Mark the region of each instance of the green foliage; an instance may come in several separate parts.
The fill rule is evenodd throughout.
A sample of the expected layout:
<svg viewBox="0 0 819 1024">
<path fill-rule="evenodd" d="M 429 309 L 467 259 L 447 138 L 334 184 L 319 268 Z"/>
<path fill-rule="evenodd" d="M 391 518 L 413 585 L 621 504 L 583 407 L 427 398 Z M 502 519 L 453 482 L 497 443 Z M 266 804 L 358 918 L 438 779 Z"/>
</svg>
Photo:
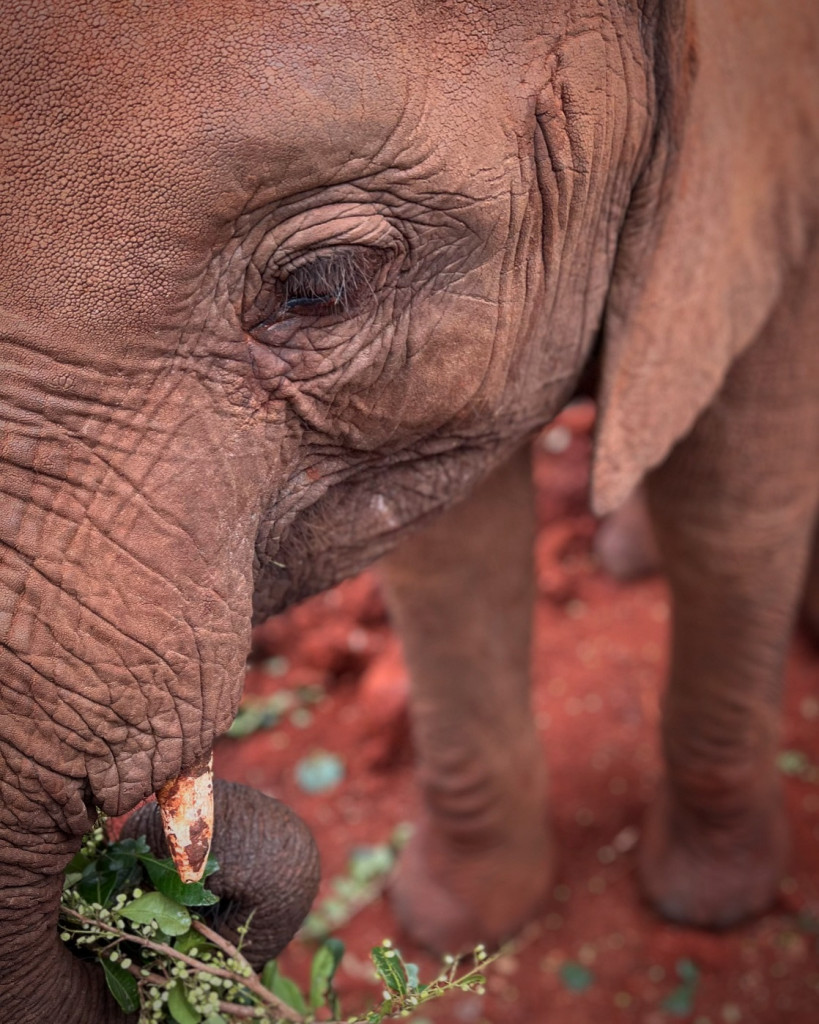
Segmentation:
<svg viewBox="0 0 819 1024">
<path fill-rule="evenodd" d="M 266 698 L 248 697 L 243 701 L 235 718 L 226 735 L 232 739 L 240 739 L 262 730 L 274 728 L 284 717 L 288 717 L 295 725 L 302 725 L 310 719 L 305 719 L 305 713 L 326 696 L 325 688 L 316 686 L 299 686 L 292 689 L 281 690 Z"/>
<path fill-rule="evenodd" d="M 777 759 L 777 766 L 784 775 L 797 778 L 803 781 L 813 783 L 819 782 L 819 766 L 812 763 L 804 752 L 793 749 L 787 749 L 780 752 Z"/>
<path fill-rule="evenodd" d="M 334 788 L 343 780 L 345 773 L 345 764 L 338 755 L 324 751 L 316 751 L 301 760 L 295 765 L 295 779 L 300 789 L 306 793 L 313 795 L 328 792 Z"/>
<path fill-rule="evenodd" d="M 676 971 L 680 984 L 663 1002 L 663 1009 L 674 1016 L 685 1017 L 692 1014 L 699 984 L 700 976 L 699 970 L 694 962 L 688 959 L 680 959 L 676 965 Z"/>
<path fill-rule="evenodd" d="M 188 998 L 184 986 L 179 980 L 169 986 L 168 993 L 168 1010 L 173 1020 L 179 1024 L 199 1024 L 202 1015 L 193 1007 Z"/>
<path fill-rule="evenodd" d="M 325 939 L 335 930 L 345 925 L 364 908 L 380 897 L 395 864 L 398 853 L 409 837 L 411 826 L 402 823 L 396 828 L 389 842 L 356 847 L 350 857 L 346 873 L 333 879 L 330 884 L 330 893 L 307 917 L 300 931 L 300 937 L 320 940 Z"/>
<path fill-rule="evenodd" d="M 100 957 L 107 985 L 122 1009 L 127 1013 L 136 1012 L 140 1007 L 140 1001 L 138 983 L 134 975 L 118 964 L 106 958 Z"/>
<path fill-rule="evenodd" d="M 184 907 L 162 893 L 157 891 L 144 894 L 132 900 L 119 909 L 122 917 L 138 924 L 151 924 L 153 921 L 166 936 L 182 936 L 190 931 L 192 920 L 190 914 Z"/>
<path fill-rule="evenodd" d="M 269 961 L 258 976 L 240 950 L 206 925 L 200 911 L 219 901 L 202 883 L 185 884 L 180 880 L 171 861 L 155 858 L 143 838 L 107 844 L 99 827 L 87 839 L 67 870 L 61 912 L 61 938 L 84 956 L 94 955 L 100 962 L 108 988 L 125 1012 L 139 1012 L 139 1024 L 228 1024 L 249 1020 L 272 1024 L 323 1020 L 339 1024 L 344 1020 L 332 982 L 345 950 L 339 939 L 326 938 L 318 945 L 312 961 L 308 994 L 304 994 L 295 981 L 282 974 L 276 961 Z M 473 966 L 460 973 L 457 961 L 448 957 L 443 973 L 428 985 L 420 984 L 416 965 L 406 962 L 388 940 L 371 952 L 376 975 L 384 987 L 380 1004 L 360 1017 L 349 1018 L 345 1024 L 372 1024 L 409 1016 L 420 1005 L 454 989 L 483 992 L 483 967 L 491 961 L 480 947 L 475 953 Z M 361 878 L 379 877 L 386 858 L 362 853 L 357 868 Z M 211 859 L 205 877 L 219 868 Z M 239 930 L 243 939 L 248 927 Z"/>
<path fill-rule="evenodd" d="M 262 973 L 262 984 L 298 1013 L 304 1015 L 308 1013 L 308 1007 L 296 982 L 282 974 L 275 960 L 271 960 L 266 964 Z"/>
<path fill-rule="evenodd" d="M 408 973 L 400 956 L 395 949 L 386 947 L 374 947 L 371 952 L 376 971 L 390 993 L 400 996 L 407 995 L 409 981 Z"/>
<path fill-rule="evenodd" d="M 332 981 L 341 961 L 344 950 L 344 945 L 339 939 L 329 938 L 318 948 L 311 965 L 310 988 L 309 996 L 310 1006 L 315 1010 L 325 1005 L 329 1005 L 335 1016 L 340 1016 L 340 1010 L 337 996 L 333 988 Z"/>
<path fill-rule="evenodd" d="M 384 986 L 384 999 L 380 1006 L 359 1018 L 355 1018 L 355 1024 L 378 1024 L 382 1021 L 410 1015 L 420 1006 L 450 991 L 457 990 L 484 994 L 485 977 L 483 970 L 501 954 L 490 957 L 481 945 L 474 950 L 472 966 L 463 968 L 455 958 L 446 956 L 442 973 L 429 984 L 420 984 L 417 966 L 404 960 L 399 950 L 394 948 L 390 940 L 384 940 L 381 946 L 372 949 L 371 956 L 377 975 Z"/>
<path fill-rule="evenodd" d="M 568 961 L 562 965 L 559 972 L 561 980 L 565 987 L 571 991 L 580 993 L 585 991 L 591 987 L 594 981 L 594 977 L 592 973 L 588 968 L 581 964 L 573 961 Z"/>
<path fill-rule="evenodd" d="M 145 869 L 152 883 L 157 890 L 174 901 L 187 907 L 201 907 L 215 905 L 220 898 L 205 888 L 203 882 L 187 883 L 182 882 L 171 859 L 161 860 L 149 855 L 140 857 L 140 862 Z M 219 869 L 215 859 L 210 857 L 206 868 L 204 878 L 208 877 Z"/>
</svg>

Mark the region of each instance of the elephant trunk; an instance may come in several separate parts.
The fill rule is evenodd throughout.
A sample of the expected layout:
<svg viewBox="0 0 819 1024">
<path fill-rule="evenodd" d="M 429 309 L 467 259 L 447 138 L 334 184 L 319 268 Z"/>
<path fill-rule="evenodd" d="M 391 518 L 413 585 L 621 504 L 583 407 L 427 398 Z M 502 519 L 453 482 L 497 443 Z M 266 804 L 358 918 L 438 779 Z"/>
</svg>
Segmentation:
<svg viewBox="0 0 819 1024">
<path fill-rule="evenodd" d="M 308 912 L 317 891 L 319 879 L 319 858 L 312 836 L 302 821 L 284 804 L 247 787 L 217 779 L 214 783 L 214 830 L 212 851 L 221 869 L 208 879 L 208 886 L 221 900 L 214 910 L 213 922 L 218 931 L 231 941 L 238 941 L 237 928 L 250 921 L 250 929 L 242 945 L 243 952 L 251 964 L 258 969 L 287 945 Z M 159 807 L 149 803 L 131 816 L 123 829 L 123 837 L 145 836 L 155 855 L 168 857 L 168 846 Z"/>
<path fill-rule="evenodd" d="M 63 880 L 63 867 L 78 846 L 79 840 L 68 837 L 72 850 L 54 850 L 55 857 L 45 867 L 24 850 L 8 848 L 5 836 L 0 842 L 0 855 L 17 861 L 12 869 L 4 862 L 2 891 L 0 904 L 0 1020 L 19 1024 L 114 1024 L 136 1024 L 136 1015 L 124 1015 L 105 985 L 102 970 L 76 958 L 58 937 L 58 920 Z M 61 839 L 54 846 L 69 845 Z"/>
</svg>

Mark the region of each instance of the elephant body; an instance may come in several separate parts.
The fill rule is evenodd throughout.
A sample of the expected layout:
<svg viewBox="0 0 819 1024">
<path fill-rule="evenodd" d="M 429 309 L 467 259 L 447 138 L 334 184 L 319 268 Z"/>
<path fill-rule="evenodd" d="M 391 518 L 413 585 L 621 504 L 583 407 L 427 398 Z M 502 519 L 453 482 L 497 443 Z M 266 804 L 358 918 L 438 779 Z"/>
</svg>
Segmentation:
<svg viewBox="0 0 819 1024">
<path fill-rule="evenodd" d="M 647 894 L 667 916 L 706 925 L 728 924 L 769 905 L 787 850 L 775 763 L 782 664 L 809 559 L 819 495 L 819 232 L 819 8 L 793 0 L 384 1 L 121 4 L 106 0 L 40 6 L 12 0 L 0 28 L 0 261 L 0 1018 L 30 1024 L 56 1019 L 72 1024 L 119 1020 L 98 980 L 54 950 L 58 883 L 95 806 L 118 815 L 206 759 L 237 708 L 251 625 L 379 559 L 413 676 L 412 713 L 425 811 L 394 882 L 395 906 L 408 929 L 434 947 L 454 950 L 509 934 L 534 910 L 553 877 L 544 774 L 528 701 L 532 515 L 527 440 L 566 403 L 591 360 L 600 362 L 593 492 L 598 511 L 615 509 L 643 478 L 673 597 L 673 647 L 662 729 L 668 775 L 648 817 L 641 870 Z"/>
</svg>

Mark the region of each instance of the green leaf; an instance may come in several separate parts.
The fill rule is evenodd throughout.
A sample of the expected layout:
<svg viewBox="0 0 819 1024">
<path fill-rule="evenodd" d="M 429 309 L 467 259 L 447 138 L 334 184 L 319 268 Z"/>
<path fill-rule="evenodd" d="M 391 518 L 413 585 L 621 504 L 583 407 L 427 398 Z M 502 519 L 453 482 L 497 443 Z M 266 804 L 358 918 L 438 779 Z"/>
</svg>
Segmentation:
<svg viewBox="0 0 819 1024">
<path fill-rule="evenodd" d="M 191 928 L 191 917 L 187 910 L 176 902 L 160 892 L 149 892 L 125 905 L 120 912 L 122 916 L 137 923 L 146 924 L 155 921 L 160 929 L 168 936 L 180 936 Z"/>
<path fill-rule="evenodd" d="M 570 961 L 565 963 L 561 966 L 559 974 L 562 982 L 565 987 L 571 991 L 580 993 L 586 991 L 593 983 L 594 977 L 591 971 L 580 963 Z"/>
<path fill-rule="evenodd" d="M 76 886 L 76 890 L 82 898 L 91 903 L 98 903 L 104 907 L 108 906 L 113 896 L 142 879 L 139 858 L 145 853 L 150 853 L 143 836 L 138 839 L 127 839 L 109 845 L 99 857 L 87 863 Z"/>
<path fill-rule="evenodd" d="M 296 782 L 300 789 L 306 793 L 313 795 L 323 793 L 333 789 L 343 780 L 345 773 L 345 764 L 338 755 L 322 751 L 316 751 L 297 762 L 294 771 Z"/>
<path fill-rule="evenodd" d="M 338 939 L 330 938 L 318 948 L 314 956 L 311 966 L 310 989 L 310 1004 L 313 1009 L 318 1009 L 333 999 L 332 981 L 344 953 L 344 944 Z"/>
<path fill-rule="evenodd" d="M 111 961 L 107 959 L 100 959 L 103 969 L 107 986 L 118 1004 L 125 1013 L 133 1013 L 139 1010 L 140 1004 L 138 985 L 136 978 L 117 963 Z"/>
<path fill-rule="evenodd" d="M 261 982 L 268 990 L 272 992 L 276 977 L 278 973 L 278 965 L 276 960 L 272 959 L 266 962 L 261 973 L 260 978 Z"/>
<path fill-rule="evenodd" d="M 676 1016 L 687 1016 L 692 1013 L 699 983 L 700 974 L 699 969 L 694 962 L 686 958 L 677 961 L 675 968 L 681 983 L 662 1003 L 663 1009 Z"/>
<path fill-rule="evenodd" d="M 185 883 L 180 879 L 176 868 L 171 858 L 160 860 L 152 856 L 142 856 L 140 860 L 157 890 L 181 905 L 189 907 L 211 906 L 219 902 L 219 897 L 205 888 L 201 881 L 197 882 Z"/>
<path fill-rule="evenodd" d="M 407 973 L 408 986 L 411 991 L 419 990 L 420 984 L 419 968 L 416 964 L 408 962 L 404 962 L 404 966 Z"/>
<path fill-rule="evenodd" d="M 669 995 L 662 1003 L 662 1008 L 666 1011 L 676 1016 L 687 1016 L 692 1013 L 696 991 L 695 987 L 686 984 L 682 984 Z"/>
<path fill-rule="evenodd" d="M 780 771 L 784 774 L 798 777 L 804 774 L 810 763 L 807 757 L 802 751 L 796 750 L 782 750 L 777 758 L 777 765 Z"/>
<path fill-rule="evenodd" d="M 229 1024 L 229 1021 L 225 1017 L 218 1013 L 216 1013 L 209 1016 L 202 1024 Z"/>
<path fill-rule="evenodd" d="M 265 964 L 261 977 L 262 984 L 271 992 L 300 1014 L 306 1014 L 308 1007 L 297 984 L 292 979 L 288 978 L 281 973 L 275 960 L 270 960 Z"/>
<path fill-rule="evenodd" d="M 398 995 L 406 995 L 408 988 L 408 976 L 399 952 L 395 949 L 378 946 L 371 949 L 371 958 L 379 976 L 389 991 Z"/>
<path fill-rule="evenodd" d="M 206 950 L 213 950 L 214 948 L 211 943 L 200 934 L 192 929 L 178 937 L 174 943 L 174 948 L 181 953 L 190 954 L 192 949 L 196 948 L 200 955 Z"/>
<path fill-rule="evenodd" d="M 681 982 L 694 985 L 699 981 L 700 971 L 696 964 L 691 960 L 687 958 L 682 958 L 676 962 L 675 969 L 677 974 Z"/>
<path fill-rule="evenodd" d="M 87 855 L 79 851 L 72 859 L 67 866 L 65 870 L 64 883 L 64 890 L 73 887 L 81 880 L 84 871 L 91 861 Z"/>
<path fill-rule="evenodd" d="M 261 704 L 249 704 L 241 706 L 236 716 L 226 735 L 232 739 L 239 739 L 250 735 L 262 729 L 274 727 L 279 720 L 279 714 L 274 710 L 267 708 Z"/>
<path fill-rule="evenodd" d="M 178 981 L 168 988 L 168 1010 L 176 1024 L 199 1024 L 201 1017 L 197 1010 L 190 1004 L 182 984 Z"/>
<path fill-rule="evenodd" d="M 350 875 L 357 883 L 369 883 L 388 874 L 394 866 L 395 860 L 395 853 L 392 847 L 387 843 L 374 845 L 356 847 L 350 856 L 349 867 Z"/>
</svg>

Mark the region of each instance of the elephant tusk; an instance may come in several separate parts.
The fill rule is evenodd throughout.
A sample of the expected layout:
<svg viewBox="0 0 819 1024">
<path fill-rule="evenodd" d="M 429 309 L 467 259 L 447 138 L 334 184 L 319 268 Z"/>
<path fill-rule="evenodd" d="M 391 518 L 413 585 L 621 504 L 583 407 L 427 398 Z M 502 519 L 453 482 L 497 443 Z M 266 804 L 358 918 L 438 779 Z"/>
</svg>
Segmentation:
<svg viewBox="0 0 819 1024">
<path fill-rule="evenodd" d="M 195 769 L 165 784 L 157 793 L 157 802 L 160 809 L 163 828 L 170 853 L 182 882 L 195 882 L 200 880 L 204 873 L 213 835 L 213 784 L 212 756 L 204 770 Z"/>
</svg>

